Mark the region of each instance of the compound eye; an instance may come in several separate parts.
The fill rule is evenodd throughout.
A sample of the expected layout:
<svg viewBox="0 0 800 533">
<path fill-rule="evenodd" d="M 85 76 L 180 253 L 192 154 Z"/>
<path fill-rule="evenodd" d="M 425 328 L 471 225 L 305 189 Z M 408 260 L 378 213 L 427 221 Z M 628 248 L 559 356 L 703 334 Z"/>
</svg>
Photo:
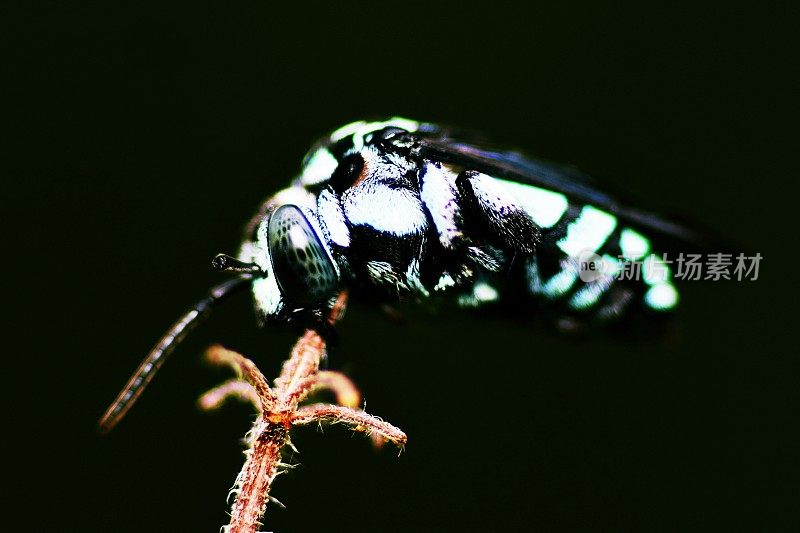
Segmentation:
<svg viewBox="0 0 800 533">
<path fill-rule="evenodd" d="M 284 296 L 293 303 L 304 305 L 318 303 L 331 295 L 337 284 L 336 271 L 319 238 L 300 209 L 293 205 L 282 205 L 272 214 L 268 227 L 268 245 L 276 280 Z"/>
</svg>

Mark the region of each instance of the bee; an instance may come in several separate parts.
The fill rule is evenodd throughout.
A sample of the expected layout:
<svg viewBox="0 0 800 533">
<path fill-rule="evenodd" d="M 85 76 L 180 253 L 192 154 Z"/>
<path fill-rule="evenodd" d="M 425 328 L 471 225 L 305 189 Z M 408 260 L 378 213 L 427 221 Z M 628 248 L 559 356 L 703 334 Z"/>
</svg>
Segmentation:
<svg viewBox="0 0 800 533">
<path fill-rule="evenodd" d="M 611 322 L 625 314 L 637 311 L 653 315 L 668 313 L 679 301 L 669 270 L 651 278 L 623 280 L 616 273 L 653 253 L 653 241 L 701 242 L 703 237 L 692 229 L 627 204 L 597 188 L 587 175 L 512 151 L 494 149 L 469 134 L 433 124 L 395 117 L 384 121 L 358 121 L 342 127 L 316 143 L 304 158 L 301 172 L 288 187 L 266 200 L 246 227 L 238 255 L 218 254 L 211 263 L 216 270 L 236 274 L 191 308 L 157 342 L 101 420 L 101 428 L 108 431 L 122 418 L 178 343 L 217 304 L 241 289 L 251 289 L 257 316 L 262 323 L 296 323 L 324 330 L 326 318 L 341 291 L 379 302 L 406 300 L 453 303 L 464 308 L 503 307 L 529 311 L 563 330 L 578 330 Z M 605 267 L 585 280 L 581 270 L 587 256 L 601 261 Z"/>
</svg>

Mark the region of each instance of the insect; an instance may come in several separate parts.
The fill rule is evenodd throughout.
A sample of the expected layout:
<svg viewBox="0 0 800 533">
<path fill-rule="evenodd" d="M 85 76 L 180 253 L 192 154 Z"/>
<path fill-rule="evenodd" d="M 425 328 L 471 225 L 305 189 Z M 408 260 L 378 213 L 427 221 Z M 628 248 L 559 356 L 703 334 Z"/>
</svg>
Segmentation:
<svg viewBox="0 0 800 533">
<path fill-rule="evenodd" d="M 561 329 L 574 329 L 606 323 L 634 309 L 653 315 L 670 311 L 679 298 L 668 271 L 655 278 L 621 281 L 615 273 L 652 252 L 654 238 L 694 243 L 702 239 L 694 230 L 623 203 L 594 186 L 586 175 L 510 151 L 492 149 L 462 133 L 433 124 L 394 118 L 375 122 L 358 121 L 342 127 L 313 145 L 304 160 L 301 172 L 289 187 L 269 198 L 246 227 L 244 238 L 236 257 L 220 253 L 213 261 L 214 269 L 235 274 L 189 310 L 158 341 L 101 420 L 101 428 L 108 431 L 121 419 L 177 344 L 218 303 L 236 291 L 250 287 L 258 317 L 263 323 L 294 322 L 321 328 L 340 290 L 385 303 L 406 299 L 453 302 L 462 307 L 504 306 L 548 317 Z M 585 283 L 579 274 L 583 255 L 602 258 L 605 269 Z"/>
</svg>

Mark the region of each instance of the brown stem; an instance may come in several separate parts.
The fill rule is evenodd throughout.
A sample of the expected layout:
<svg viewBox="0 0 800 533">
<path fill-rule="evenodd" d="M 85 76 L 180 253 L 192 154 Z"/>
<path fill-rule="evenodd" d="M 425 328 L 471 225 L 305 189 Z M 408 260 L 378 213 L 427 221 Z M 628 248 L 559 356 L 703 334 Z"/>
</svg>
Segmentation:
<svg viewBox="0 0 800 533">
<path fill-rule="evenodd" d="M 247 382 L 237 378 L 229 380 L 206 392 L 199 398 L 198 403 L 199 407 L 204 410 L 213 410 L 218 408 L 226 401 L 230 398 L 236 398 L 243 402 L 250 403 L 260 412 L 262 411 L 261 403 L 257 393 L 253 386 Z"/>
<path fill-rule="evenodd" d="M 275 381 L 278 397 L 294 400 L 298 394 L 297 389 L 306 378 L 318 370 L 321 359 L 325 356 L 326 342 L 315 330 L 307 330 L 294 346 L 290 358 L 284 362 L 280 375 Z M 345 311 L 348 295 L 346 291 L 342 291 L 335 300 L 327 316 L 328 323 L 332 326 L 341 319 Z"/>
<path fill-rule="evenodd" d="M 246 453 L 247 459 L 237 479 L 230 523 L 224 530 L 230 533 L 255 533 L 258 529 L 268 501 L 272 482 L 281 471 L 280 455 L 283 447 L 290 444 L 289 435 L 292 426 L 323 422 L 342 423 L 355 430 L 368 433 L 376 444 L 388 439 L 402 448 L 406 442 L 406 436 L 402 431 L 381 419 L 354 408 L 360 403 L 360 394 L 353 383 L 341 373 L 330 371 L 319 371 L 319 364 L 325 353 L 326 342 L 316 331 L 308 330 L 297 342 L 288 360 L 284 362 L 280 376 L 275 381 L 274 392 L 254 363 L 243 356 L 219 346 L 212 346 L 206 354 L 211 362 L 232 367 L 246 382 L 240 379 L 230 380 L 204 394 L 199 401 L 202 408 L 213 408 L 221 404 L 226 398 L 235 396 L 252 402 L 260 412 L 247 438 L 250 446 Z M 315 389 L 326 389 L 332 391 L 341 405 L 316 404 L 297 408 L 298 404 Z M 343 292 L 333 305 L 328 320 L 333 325 L 342 315 L 347 296 Z"/>
<path fill-rule="evenodd" d="M 226 349 L 220 345 L 214 345 L 209 348 L 206 353 L 208 360 L 215 364 L 224 364 L 230 366 L 236 370 L 252 385 L 261 401 L 264 411 L 268 411 L 273 409 L 276 402 L 276 398 L 263 375 L 253 362 L 240 354 Z"/>
<path fill-rule="evenodd" d="M 327 390 L 331 392 L 335 395 L 337 404 L 348 407 L 356 408 L 360 405 L 361 399 L 360 393 L 353 382 L 346 376 L 340 372 L 332 371 L 318 371 L 301 382 L 295 389 L 294 394 L 295 398 L 289 398 L 288 401 L 292 401 L 301 402 L 309 395 L 319 390 Z"/>
<path fill-rule="evenodd" d="M 304 425 L 315 422 L 344 423 L 352 429 L 370 434 L 377 434 L 402 448 L 406 444 L 407 436 L 401 430 L 377 417 L 361 411 L 345 407 L 327 404 L 316 404 L 298 408 L 292 415 L 291 421 L 292 425 Z"/>
<path fill-rule="evenodd" d="M 297 395 L 297 389 L 306 378 L 318 370 L 321 359 L 324 357 L 326 344 L 323 338 L 314 330 L 307 330 L 293 348 L 290 358 L 283 364 L 280 376 L 275 381 L 277 394 L 283 403 L 294 400 Z"/>
<path fill-rule="evenodd" d="M 283 424 L 266 421 L 260 417 L 253 429 L 254 440 L 251 449 L 247 452 L 247 459 L 237 481 L 237 495 L 231 511 L 231 518 L 227 531 L 231 533 L 255 533 L 261 524 L 260 520 L 264 513 L 268 501 L 270 488 L 273 480 L 279 473 L 280 456 L 281 450 L 288 440 L 288 430 Z"/>
</svg>

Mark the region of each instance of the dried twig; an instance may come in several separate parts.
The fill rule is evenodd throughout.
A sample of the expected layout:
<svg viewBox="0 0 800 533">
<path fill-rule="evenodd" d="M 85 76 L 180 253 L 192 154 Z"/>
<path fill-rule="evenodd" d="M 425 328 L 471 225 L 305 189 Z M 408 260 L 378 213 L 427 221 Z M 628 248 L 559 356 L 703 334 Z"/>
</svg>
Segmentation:
<svg viewBox="0 0 800 533">
<path fill-rule="evenodd" d="M 212 389 L 203 394 L 198 401 L 200 408 L 206 410 L 213 410 L 219 408 L 228 398 L 237 398 L 241 401 L 253 404 L 259 412 L 262 410 L 260 401 L 257 393 L 254 387 L 247 382 L 240 379 L 231 379 Z"/>
<path fill-rule="evenodd" d="M 231 533 L 253 533 L 257 531 L 269 500 L 272 482 L 287 466 L 280 462 L 281 451 L 289 442 L 290 431 L 295 426 L 324 422 L 342 424 L 371 436 L 377 445 L 389 440 L 402 449 L 406 442 L 406 436 L 401 430 L 378 418 L 355 408 L 360 404 L 360 394 L 353 383 L 345 376 L 337 372 L 319 370 L 320 361 L 325 357 L 326 343 L 316 331 L 308 330 L 298 341 L 283 366 L 274 388 L 270 388 L 265 378 L 253 362 L 241 355 L 217 345 L 208 349 L 207 356 L 212 363 L 227 366 L 235 370 L 239 378 L 227 381 L 202 395 L 198 404 L 204 409 L 213 409 L 221 405 L 227 398 L 235 397 L 253 404 L 259 413 L 246 439 L 249 448 L 245 453 L 247 458 L 232 490 L 236 497 L 231 510 L 231 520 L 225 530 Z M 323 404 L 299 405 L 309 394 L 321 390 L 328 390 L 334 394 L 339 405 Z M 342 294 L 334 306 L 329 321 L 333 324 L 342 314 L 346 296 Z"/>
</svg>

